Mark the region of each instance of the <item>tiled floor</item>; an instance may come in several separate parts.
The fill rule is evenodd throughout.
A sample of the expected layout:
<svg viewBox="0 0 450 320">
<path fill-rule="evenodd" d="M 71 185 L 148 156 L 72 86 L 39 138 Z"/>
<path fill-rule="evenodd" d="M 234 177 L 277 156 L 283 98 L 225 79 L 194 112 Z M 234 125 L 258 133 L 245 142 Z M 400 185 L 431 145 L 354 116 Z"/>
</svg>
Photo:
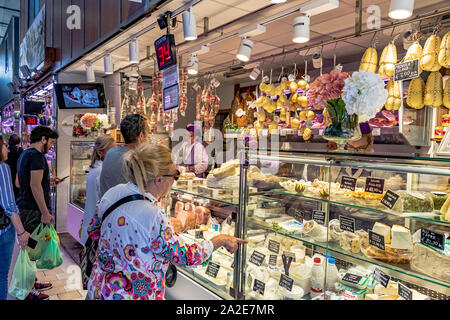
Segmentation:
<svg viewBox="0 0 450 320">
<path fill-rule="evenodd" d="M 82 290 L 81 275 L 79 267 L 65 251 L 62 246 L 60 247 L 63 260 L 63 264 L 57 268 L 52 270 L 42 269 L 38 269 L 36 275 L 39 282 L 51 282 L 53 286 L 52 289 L 42 292 L 48 295 L 50 300 L 84 300 L 88 291 Z"/>
</svg>

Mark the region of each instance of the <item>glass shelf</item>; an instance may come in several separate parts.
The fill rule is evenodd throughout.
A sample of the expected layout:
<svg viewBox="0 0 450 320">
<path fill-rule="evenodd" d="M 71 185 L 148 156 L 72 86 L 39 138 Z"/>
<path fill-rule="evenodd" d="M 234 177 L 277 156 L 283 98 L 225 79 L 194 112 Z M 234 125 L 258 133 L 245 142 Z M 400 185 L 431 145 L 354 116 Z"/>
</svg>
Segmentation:
<svg viewBox="0 0 450 320">
<path fill-rule="evenodd" d="M 293 234 L 282 230 L 274 230 L 273 228 L 269 227 L 267 222 L 262 221 L 257 218 L 251 217 L 253 218 L 249 218 L 249 224 L 257 225 L 259 228 L 263 228 L 269 231 L 277 233 L 295 240 L 301 241 L 310 245 L 312 245 L 346 257 L 351 258 L 367 263 L 385 268 L 408 276 L 444 287 L 450 290 L 450 283 L 430 277 L 424 274 L 409 269 L 408 265 L 394 265 L 380 261 L 375 259 L 367 258 L 362 252 L 358 253 L 354 253 L 348 252 L 339 247 L 337 243 L 332 242 L 324 243 L 318 242 L 311 238 L 297 233 Z"/>
<path fill-rule="evenodd" d="M 215 294 L 225 300 L 233 300 L 235 299 L 228 294 L 222 289 L 221 289 L 216 286 L 211 282 L 203 280 L 203 277 L 197 276 L 199 275 L 195 272 L 195 268 L 189 268 L 191 269 L 183 268 L 178 268 L 179 271 L 192 280 Z"/>
<path fill-rule="evenodd" d="M 274 194 L 279 194 L 292 196 L 309 200 L 314 201 L 318 201 L 335 205 L 350 207 L 358 209 L 370 211 L 384 214 L 393 215 L 397 217 L 404 218 L 410 218 L 420 220 L 427 222 L 446 226 L 450 226 L 450 221 L 446 221 L 438 219 L 425 216 L 416 216 L 407 214 L 397 213 L 393 211 L 379 209 L 361 205 L 355 204 L 351 204 L 339 201 L 326 199 L 322 198 L 314 197 L 296 193 L 291 193 L 285 190 L 281 189 L 274 189 L 266 192 L 266 196 L 271 193 Z M 423 213 L 429 215 L 440 216 L 439 213 L 433 213 Z"/>
<path fill-rule="evenodd" d="M 171 189 L 173 192 L 177 192 L 194 196 L 195 197 L 204 199 L 209 200 L 214 202 L 232 206 L 239 206 L 239 199 L 235 199 L 231 200 L 228 198 L 221 198 L 223 199 L 211 197 L 200 194 L 191 189 L 187 190 L 185 189 L 173 188 Z M 233 201 L 236 200 L 238 201 Z"/>
</svg>

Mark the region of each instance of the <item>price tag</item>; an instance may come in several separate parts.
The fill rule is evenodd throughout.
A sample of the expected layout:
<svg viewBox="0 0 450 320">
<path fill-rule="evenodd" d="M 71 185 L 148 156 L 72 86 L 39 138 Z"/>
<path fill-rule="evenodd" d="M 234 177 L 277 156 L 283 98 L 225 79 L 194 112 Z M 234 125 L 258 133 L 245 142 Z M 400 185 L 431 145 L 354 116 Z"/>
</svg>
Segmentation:
<svg viewBox="0 0 450 320">
<path fill-rule="evenodd" d="M 419 59 L 415 59 L 394 65 L 394 81 L 408 80 L 411 79 L 419 77 Z"/>
<path fill-rule="evenodd" d="M 384 236 L 381 235 L 371 231 L 370 229 L 369 231 L 369 243 L 374 246 L 382 250 L 385 250 L 385 243 Z"/>
<path fill-rule="evenodd" d="M 325 212 L 317 210 L 314 210 L 313 213 L 312 217 L 314 221 L 315 221 L 319 224 L 324 225 L 325 223 Z"/>
<path fill-rule="evenodd" d="M 255 278 L 253 289 L 253 291 L 259 292 L 262 295 L 264 295 L 265 287 L 265 283 L 256 279 Z"/>
<path fill-rule="evenodd" d="M 281 137 L 282 136 L 286 136 L 287 134 L 287 130 L 285 129 L 281 129 L 280 132 Z"/>
<path fill-rule="evenodd" d="M 323 134 L 323 129 L 319 129 L 319 136 L 322 136 Z"/>
<path fill-rule="evenodd" d="M 339 216 L 340 224 L 340 229 L 344 231 L 348 231 L 354 233 L 355 231 L 355 219 L 344 216 Z"/>
<path fill-rule="evenodd" d="M 375 268 L 374 272 L 374 276 L 375 280 L 385 287 L 386 289 L 390 280 L 390 276 L 386 275 L 384 272 L 377 268 Z"/>
<path fill-rule="evenodd" d="M 341 181 L 340 187 L 344 189 L 348 189 L 352 191 L 355 191 L 357 180 L 357 179 L 350 177 L 346 176 L 342 176 Z"/>
<path fill-rule="evenodd" d="M 425 229 L 421 228 L 421 243 L 428 245 L 432 247 L 440 250 L 444 250 L 444 242 L 445 238 L 444 235 Z"/>
<path fill-rule="evenodd" d="M 265 255 L 257 251 L 254 251 L 250 258 L 249 262 L 250 262 L 258 266 L 261 266 L 263 263 L 265 259 Z"/>
<path fill-rule="evenodd" d="M 273 252 L 278 254 L 280 249 L 280 243 L 276 241 L 272 240 L 269 240 L 268 247 L 269 251 Z"/>
<path fill-rule="evenodd" d="M 210 262 L 208 265 L 207 269 L 205 273 L 210 276 L 214 278 L 216 278 L 220 269 L 220 265 L 216 264 L 217 263 Z"/>
<path fill-rule="evenodd" d="M 380 136 L 381 134 L 381 128 L 373 128 L 372 131 L 372 135 L 375 136 Z"/>
<path fill-rule="evenodd" d="M 357 285 L 361 281 L 362 277 L 354 274 L 346 273 L 342 279 L 342 281 L 348 282 Z"/>
<path fill-rule="evenodd" d="M 293 283 L 294 285 L 294 280 L 286 275 L 282 274 L 280 278 L 280 280 L 279 285 L 284 288 L 291 292 L 292 291 Z"/>
<path fill-rule="evenodd" d="M 400 197 L 399 195 L 390 190 L 388 190 L 381 201 L 381 203 L 390 209 L 393 209 L 395 205 Z"/>
<path fill-rule="evenodd" d="M 195 234 L 195 239 L 204 239 L 204 236 L 203 231 L 199 230 L 201 231 L 196 231 Z"/>
<path fill-rule="evenodd" d="M 370 177 L 366 178 L 365 192 L 374 193 L 383 194 L 384 188 L 384 179 L 374 178 L 368 178 Z"/>
<path fill-rule="evenodd" d="M 277 262 L 278 256 L 276 255 L 270 255 L 269 258 L 269 265 L 272 266 L 276 267 L 277 266 Z"/>
<path fill-rule="evenodd" d="M 301 223 L 303 223 L 304 217 L 304 216 L 303 212 L 295 210 L 293 214 L 294 219 L 295 219 Z"/>
<path fill-rule="evenodd" d="M 408 288 L 400 283 L 398 283 L 398 294 L 406 300 L 412 300 L 412 291 Z"/>
</svg>

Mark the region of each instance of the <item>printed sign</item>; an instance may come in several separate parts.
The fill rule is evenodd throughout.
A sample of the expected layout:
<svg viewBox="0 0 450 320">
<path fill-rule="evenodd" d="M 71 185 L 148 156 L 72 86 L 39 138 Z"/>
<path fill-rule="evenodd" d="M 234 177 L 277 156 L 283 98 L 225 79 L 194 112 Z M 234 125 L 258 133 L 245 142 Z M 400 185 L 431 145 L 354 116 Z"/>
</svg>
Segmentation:
<svg viewBox="0 0 450 320">
<path fill-rule="evenodd" d="M 294 280 L 286 275 L 282 274 L 280 278 L 280 280 L 279 285 L 284 288 L 291 292 L 292 291 L 293 283 L 294 285 Z"/>
<path fill-rule="evenodd" d="M 374 193 L 383 194 L 384 188 L 384 179 L 374 178 L 368 178 L 370 177 L 366 178 L 365 192 Z"/>
<path fill-rule="evenodd" d="M 390 276 L 386 275 L 384 272 L 377 268 L 375 268 L 374 272 L 374 276 L 375 280 L 385 287 L 386 289 L 390 280 Z"/>
<path fill-rule="evenodd" d="M 254 251 L 250 258 L 249 262 L 250 262 L 258 266 L 261 266 L 263 263 L 265 259 L 265 255 L 257 251 Z"/>
<path fill-rule="evenodd" d="M 317 210 L 314 210 L 312 216 L 313 220 L 317 222 L 319 224 L 324 225 L 325 223 L 325 212 Z"/>
<path fill-rule="evenodd" d="M 207 267 L 207 269 L 205 273 L 210 276 L 214 278 L 216 278 L 220 269 L 220 265 L 216 264 L 217 263 L 210 262 Z"/>
<path fill-rule="evenodd" d="M 276 241 L 272 240 L 269 240 L 268 247 L 269 251 L 273 252 L 278 254 L 280 250 L 280 243 Z"/>
<path fill-rule="evenodd" d="M 415 59 L 415 60 L 408 61 L 394 65 L 394 81 L 396 81 L 407 80 L 419 77 L 419 59 Z"/>
<path fill-rule="evenodd" d="M 341 181 L 340 188 L 344 189 L 348 189 L 352 191 L 355 191 L 356 187 L 357 179 L 346 176 L 342 176 Z"/>
<path fill-rule="evenodd" d="M 444 250 L 444 242 L 445 238 L 444 235 L 425 229 L 421 228 L 421 243 L 428 245 L 432 247 L 440 250 Z"/>
<path fill-rule="evenodd" d="M 354 233 L 355 229 L 355 220 L 356 219 L 343 216 L 339 216 L 340 224 L 340 229 L 344 231 L 348 231 Z"/>
<path fill-rule="evenodd" d="M 408 288 L 400 283 L 398 283 L 398 294 L 406 300 L 412 300 L 412 291 Z"/>
<path fill-rule="evenodd" d="M 270 255 L 269 258 L 269 265 L 272 266 L 276 267 L 277 266 L 277 262 L 278 256 L 276 255 Z"/>
<path fill-rule="evenodd" d="M 373 233 L 370 229 L 369 231 L 369 243 L 374 246 L 382 250 L 385 250 L 385 241 L 384 236 L 374 232 Z"/>
<path fill-rule="evenodd" d="M 346 273 L 342 279 L 342 281 L 349 282 L 356 285 L 361 281 L 362 277 L 354 274 Z"/>
<path fill-rule="evenodd" d="M 304 217 L 304 216 L 303 212 L 296 210 L 295 210 L 293 214 L 293 218 L 300 222 L 301 223 L 303 223 Z"/>
<path fill-rule="evenodd" d="M 265 283 L 256 279 L 255 278 L 253 289 L 253 291 L 259 292 L 262 295 L 264 295 L 265 287 Z"/>
<path fill-rule="evenodd" d="M 388 190 L 381 201 L 381 203 L 390 209 L 393 209 L 395 205 L 400 197 L 399 195 L 395 193 L 390 190 Z"/>
</svg>

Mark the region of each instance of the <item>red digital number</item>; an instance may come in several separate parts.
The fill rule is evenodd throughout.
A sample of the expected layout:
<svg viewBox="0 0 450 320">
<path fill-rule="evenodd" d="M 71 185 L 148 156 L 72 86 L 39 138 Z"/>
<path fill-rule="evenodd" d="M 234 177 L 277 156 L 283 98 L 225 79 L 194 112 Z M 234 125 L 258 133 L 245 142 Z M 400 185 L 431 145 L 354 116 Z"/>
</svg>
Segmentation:
<svg viewBox="0 0 450 320">
<path fill-rule="evenodd" d="M 160 63 L 160 65 L 164 65 L 165 63 L 165 56 L 164 47 L 162 46 L 160 47 L 158 47 L 158 59 Z"/>
<path fill-rule="evenodd" d="M 170 50 L 169 44 L 167 41 L 164 46 L 164 51 L 165 59 L 168 63 L 171 59 Z"/>
</svg>

